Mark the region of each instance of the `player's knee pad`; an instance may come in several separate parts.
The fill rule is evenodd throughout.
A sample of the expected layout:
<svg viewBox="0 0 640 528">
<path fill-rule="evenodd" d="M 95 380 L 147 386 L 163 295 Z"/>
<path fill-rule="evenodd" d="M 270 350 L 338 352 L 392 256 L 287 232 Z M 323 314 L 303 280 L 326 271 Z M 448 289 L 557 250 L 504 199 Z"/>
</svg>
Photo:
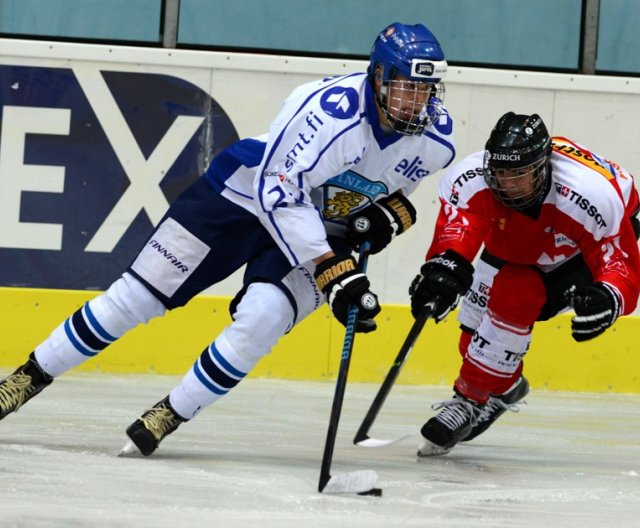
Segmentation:
<svg viewBox="0 0 640 528">
<path fill-rule="evenodd" d="M 456 386 L 461 393 L 472 400 L 482 403 L 492 394 L 501 394 L 517 379 L 522 369 L 522 361 L 529 347 L 531 335 L 531 328 L 510 325 L 501 320 L 494 317 L 489 310 L 484 316 L 475 333 L 469 338 L 460 340 L 461 353 L 463 354 L 463 362 Z M 466 353 L 462 348 L 466 341 Z"/>
<path fill-rule="evenodd" d="M 456 387 L 464 396 L 479 402 L 484 402 L 492 394 L 500 394 L 509 388 L 520 374 L 522 367 L 522 360 L 529 347 L 532 327 L 546 299 L 542 276 L 530 267 L 507 264 L 494 276 L 488 307 L 474 333 L 470 339 L 461 337 L 460 344 L 463 362 L 459 377 L 456 381 Z M 466 353 L 464 349 L 466 341 Z"/>
<path fill-rule="evenodd" d="M 237 306 L 233 315 L 235 321 L 223 331 L 223 337 L 239 357 L 250 363 L 255 362 L 263 356 L 268 354 L 282 336 L 293 326 L 294 318 L 294 311 L 290 301 L 280 288 L 270 283 L 258 283 L 250 284 Z"/>
<path fill-rule="evenodd" d="M 163 315 L 166 311 L 165 307 L 143 284 L 130 274 L 125 273 L 112 284 L 108 290 L 88 303 L 91 311 L 99 324 L 110 334 L 118 337 L 139 324 L 148 322 L 152 318 Z"/>
<path fill-rule="evenodd" d="M 494 277 L 488 307 L 494 318 L 504 321 L 508 324 L 523 328 L 533 325 L 539 315 L 546 300 L 545 286 L 541 274 L 529 266 L 505 264 Z"/>
</svg>

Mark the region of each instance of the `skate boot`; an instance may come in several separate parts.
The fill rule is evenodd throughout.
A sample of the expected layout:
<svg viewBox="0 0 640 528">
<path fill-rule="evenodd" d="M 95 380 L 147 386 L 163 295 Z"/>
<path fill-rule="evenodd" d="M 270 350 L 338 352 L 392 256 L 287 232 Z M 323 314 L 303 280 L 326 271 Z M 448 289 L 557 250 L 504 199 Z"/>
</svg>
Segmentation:
<svg viewBox="0 0 640 528">
<path fill-rule="evenodd" d="M 18 410 L 21 406 L 40 392 L 53 381 L 53 377 L 44 372 L 36 360 L 33 352 L 29 355 L 29 360 L 12 374 L 0 381 L 0 420 L 9 414 Z"/>
<path fill-rule="evenodd" d="M 470 432 L 462 441 L 466 442 L 471 440 L 484 432 L 503 414 L 508 410 L 514 412 L 520 411 L 517 403 L 521 401 L 529 392 L 529 383 L 525 377 L 521 376 L 508 391 L 500 395 L 491 396 L 479 414 L 476 423 L 472 428 Z"/>
<path fill-rule="evenodd" d="M 481 406 L 457 393 L 451 399 L 432 405 L 433 410 L 442 409 L 438 414 L 427 421 L 421 429 L 424 442 L 416 454 L 421 457 L 446 454 L 462 439 L 468 436 L 474 425 Z"/>
<path fill-rule="evenodd" d="M 148 410 L 132 424 L 127 428 L 126 433 L 131 441 L 144 456 L 149 456 L 156 450 L 160 442 L 168 435 L 177 429 L 179 425 L 187 420 L 179 416 L 171 406 L 169 402 L 169 395 Z"/>
</svg>

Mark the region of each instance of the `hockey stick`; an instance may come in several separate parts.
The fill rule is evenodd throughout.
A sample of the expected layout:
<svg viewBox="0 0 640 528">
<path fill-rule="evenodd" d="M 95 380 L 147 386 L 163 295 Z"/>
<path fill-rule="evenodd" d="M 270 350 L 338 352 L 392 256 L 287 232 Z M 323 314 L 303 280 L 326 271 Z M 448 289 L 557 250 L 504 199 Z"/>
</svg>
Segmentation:
<svg viewBox="0 0 640 528">
<path fill-rule="evenodd" d="M 380 447 L 390 445 L 396 443 L 414 435 L 408 434 L 393 440 L 383 440 L 368 437 L 368 433 L 381 408 L 385 401 L 416 342 L 427 320 L 430 316 L 434 307 L 433 303 L 429 303 L 423 308 L 414 322 L 386 377 L 383 382 L 353 440 L 355 445 L 367 447 Z"/>
<path fill-rule="evenodd" d="M 381 496 L 382 490 L 374 487 L 377 481 L 377 473 L 372 470 L 363 470 L 332 476 L 330 472 L 337 432 L 346 386 L 350 361 L 354 342 L 356 321 L 358 310 L 356 306 L 350 306 L 349 308 L 341 359 L 327 433 L 322 461 L 318 487 L 318 491 L 322 493 L 356 493 L 364 495 L 370 495 Z M 359 259 L 359 268 L 362 272 L 366 271 L 368 257 L 369 243 L 361 244 Z"/>
</svg>

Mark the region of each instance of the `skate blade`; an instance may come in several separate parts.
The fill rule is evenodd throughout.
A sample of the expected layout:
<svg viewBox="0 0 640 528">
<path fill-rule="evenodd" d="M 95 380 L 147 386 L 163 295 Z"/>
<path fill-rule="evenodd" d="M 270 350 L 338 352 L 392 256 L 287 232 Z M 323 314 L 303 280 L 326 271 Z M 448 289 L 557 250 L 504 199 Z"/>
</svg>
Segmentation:
<svg viewBox="0 0 640 528">
<path fill-rule="evenodd" d="M 142 456 L 141 452 L 133 442 L 130 439 L 120 451 L 117 456 L 120 457 L 136 456 L 137 455 Z"/>
<path fill-rule="evenodd" d="M 424 440 L 423 444 L 419 448 L 417 452 L 417 456 L 422 457 L 439 456 L 444 455 L 450 452 L 452 448 L 446 448 L 433 443 L 428 441 L 429 440 Z"/>
</svg>

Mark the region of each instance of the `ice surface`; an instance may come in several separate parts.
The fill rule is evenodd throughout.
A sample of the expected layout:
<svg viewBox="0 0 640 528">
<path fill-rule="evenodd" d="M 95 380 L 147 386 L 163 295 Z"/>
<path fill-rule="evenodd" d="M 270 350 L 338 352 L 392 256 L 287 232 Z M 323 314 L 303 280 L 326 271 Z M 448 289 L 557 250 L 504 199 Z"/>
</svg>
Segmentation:
<svg viewBox="0 0 640 528">
<path fill-rule="evenodd" d="M 170 436 L 152 457 L 116 457 L 127 439 L 123 430 L 145 409 L 163 397 L 180 379 L 176 377 L 70 373 L 60 378 L 42 394 L 0 424 L 0 474 L 3 480 L 0 496 L 0 526 L 5 527 L 196 527 L 307 528 L 359 527 L 580 528 L 611 526 L 621 528 L 640 526 L 640 395 L 573 394 L 532 391 L 520 413 L 506 413 L 488 432 L 467 445 L 460 445 L 444 457 L 416 458 L 418 437 L 378 449 L 355 447 L 351 440 L 377 390 L 377 385 L 348 383 L 331 474 L 369 469 L 377 472 L 384 497 L 325 495 L 316 492 L 334 384 L 246 379 L 230 394 Z M 451 395 L 448 388 L 395 386 L 370 433 L 373 437 L 392 438 L 416 431 L 433 412 L 428 405 Z"/>
</svg>

